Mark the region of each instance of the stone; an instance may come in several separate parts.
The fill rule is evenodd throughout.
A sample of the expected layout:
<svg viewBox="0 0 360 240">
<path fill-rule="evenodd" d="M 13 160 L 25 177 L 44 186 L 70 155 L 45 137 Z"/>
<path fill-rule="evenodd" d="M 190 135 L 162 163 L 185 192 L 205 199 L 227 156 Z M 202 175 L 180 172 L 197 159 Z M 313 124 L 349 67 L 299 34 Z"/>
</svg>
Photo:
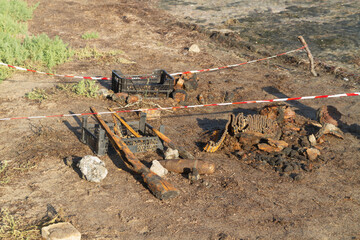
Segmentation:
<svg viewBox="0 0 360 240">
<path fill-rule="evenodd" d="M 310 142 L 306 136 L 301 136 L 299 140 L 300 141 L 300 145 L 303 147 L 308 147 L 306 148 L 310 147 Z"/>
<path fill-rule="evenodd" d="M 290 172 L 294 170 L 293 166 L 290 164 L 286 164 L 284 167 L 283 171 L 286 172 Z"/>
<path fill-rule="evenodd" d="M 288 147 L 287 147 L 283 149 L 283 153 L 287 156 L 289 156 L 292 150 L 292 148 Z"/>
<path fill-rule="evenodd" d="M 321 154 L 319 150 L 315 148 L 310 148 L 306 150 L 306 154 L 309 160 L 312 161 L 314 160 Z"/>
<path fill-rule="evenodd" d="M 311 145 L 312 146 L 316 146 L 317 144 L 316 138 L 315 138 L 314 134 L 312 134 L 308 136 L 308 139 Z"/>
<path fill-rule="evenodd" d="M 65 222 L 60 222 L 62 223 L 58 223 L 47 226 L 42 228 L 41 231 L 42 238 L 45 240 L 80 240 L 81 238 L 81 234 L 71 223 Z"/>
<path fill-rule="evenodd" d="M 271 146 L 268 144 L 264 143 L 260 143 L 259 145 L 258 143 L 258 148 L 263 151 L 271 153 L 272 152 L 279 152 L 283 149 L 281 149 L 277 147 Z"/>
<path fill-rule="evenodd" d="M 200 175 L 197 169 L 195 168 L 193 168 L 189 174 L 188 177 L 190 181 L 196 181 L 200 179 Z"/>
<path fill-rule="evenodd" d="M 177 149 L 167 148 L 165 152 L 164 151 L 165 159 L 178 159 L 179 157 L 179 153 Z"/>
<path fill-rule="evenodd" d="M 190 46 L 189 51 L 190 52 L 199 53 L 200 51 L 200 49 L 198 45 L 196 44 L 194 44 Z"/>
<path fill-rule="evenodd" d="M 229 18 L 231 19 L 226 20 L 224 24 L 227 26 L 233 26 L 241 24 L 240 23 L 237 19 L 233 18 Z"/>
<path fill-rule="evenodd" d="M 165 176 L 168 172 L 168 170 L 161 165 L 159 161 L 155 160 L 153 160 L 151 165 L 150 170 L 155 173 L 159 176 L 161 177 Z"/>
<path fill-rule="evenodd" d="M 225 93 L 224 100 L 225 102 L 229 102 L 233 101 L 235 96 L 234 92 L 232 92 L 226 91 Z"/>
<path fill-rule="evenodd" d="M 244 146 L 250 146 L 255 145 L 259 143 L 262 137 L 260 134 L 242 132 L 240 135 L 239 139 L 239 143 L 240 143 Z"/>
<path fill-rule="evenodd" d="M 95 156 L 87 155 L 81 159 L 77 165 L 83 175 L 83 176 L 87 181 L 94 182 L 99 182 L 104 179 L 107 175 L 108 171 L 105 167 L 105 163 Z"/>
<path fill-rule="evenodd" d="M 199 94 L 197 97 L 197 100 L 200 102 L 198 103 L 204 104 L 205 102 L 205 100 L 203 94 Z"/>
<path fill-rule="evenodd" d="M 282 140 L 276 140 L 269 138 L 268 140 L 268 144 L 279 149 L 280 149 L 281 152 L 284 148 L 288 147 L 288 143 Z"/>
</svg>

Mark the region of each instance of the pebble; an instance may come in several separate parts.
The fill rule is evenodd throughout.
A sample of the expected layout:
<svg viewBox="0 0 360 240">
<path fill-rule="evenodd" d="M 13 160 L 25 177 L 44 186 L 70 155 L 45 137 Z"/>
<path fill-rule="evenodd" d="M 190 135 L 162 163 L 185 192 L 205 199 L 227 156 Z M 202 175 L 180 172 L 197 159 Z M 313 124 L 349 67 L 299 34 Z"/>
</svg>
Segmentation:
<svg viewBox="0 0 360 240">
<path fill-rule="evenodd" d="M 198 45 L 196 44 L 194 44 L 190 46 L 189 51 L 190 52 L 199 53 L 200 51 L 200 49 Z"/>
<path fill-rule="evenodd" d="M 285 172 L 290 172 L 294 170 L 293 166 L 291 165 L 293 164 L 289 164 L 285 165 L 285 166 L 283 170 Z"/>
<path fill-rule="evenodd" d="M 309 135 L 308 139 L 311 145 L 312 146 L 316 146 L 317 144 L 316 138 L 315 138 L 314 134 L 310 134 L 312 135 Z"/>
<path fill-rule="evenodd" d="M 308 159 L 311 161 L 315 160 L 320 154 L 320 151 L 318 149 L 314 148 L 309 148 L 311 149 L 307 149 L 306 152 Z"/>
</svg>

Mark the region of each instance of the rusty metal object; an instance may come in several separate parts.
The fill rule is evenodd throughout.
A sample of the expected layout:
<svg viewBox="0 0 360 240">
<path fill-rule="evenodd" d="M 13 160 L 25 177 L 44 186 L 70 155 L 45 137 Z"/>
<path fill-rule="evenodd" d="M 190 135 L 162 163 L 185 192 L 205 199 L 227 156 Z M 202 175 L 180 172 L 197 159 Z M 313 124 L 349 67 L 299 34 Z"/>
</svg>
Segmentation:
<svg viewBox="0 0 360 240">
<path fill-rule="evenodd" d="M 215 172 L 215 165 L 212 163 L 205 161 L 201 160 L 181 159 L 173 159 L 169 160 L 159 160 L 162 166 L 169 170 L 169 171 L 179 173 L 186 173 L 191 171 L 195 167 L 197 170 L 199 174 L 211 174 Z"/>
<path fill-rule="evenodd" d="M 234 116 L 232 113 L 229 117 L 229 119 L 224 129 L 221 133 L 218 131 L 214 132 L 213 135 L 213 140 L 210 140 L 206 145 L 203 150 L 206 152 L 214 152 L 218 150 L 221 145 L 224 141 L 226 136 L 229 132 L 229 127 L 233 121 L 234 117 Z"/>
<path fill-rule="evenodd" d="M 279 123 L 284 121 L 287 122 L 292 122 L 294 119 L 296 115 L 294 111 L 289 106 L 285 105 L 269 105 L 271 106 L 266 106 L 260 110 L 259 114 L 264 116 L 270 119 L 278 121 Z"/>
<path fill-rule="evenodd" d="M 133 103 L 135 103 L 142 100 L 142 96 L 138 94 L 136 95 L 129 95 L 126 100 L 126 101 L 128 104 Z"/>
<path fill-rule="evenodd" d="M 205 147 L 204 146 L 204 151 L 209 152 L 214 152 L 218 150 L 221 145 L 224 141 L 226 136 L 228 133 L 232 136 L 239 136 L 241 139 L 241 133 L 245 133 L 248 135 L 252 135 L 256 136 L 256 139 L 265 138 L 271 138 L 277 140 L 281 137 L 281 130 L 279 126 L 275 120 L 271 119 L 261 115 L 249 115 L 245 117 L 242 112 L 238 115 L 230 114 L 229 119 L 224 129 L 221 134 L 217 134 L 215 139 L 209 141 Z"/>
<path fill-rule="evenodd" d="M 174 89 L 183 89 L 184 81 L 184 79 L 180 78 L 176 81 L 175 87 L 174 85 Z"/>
<path fill-rule="evenodd" d="M 180 89 L 176 89 L 173 93 L 172 91 L 172 97 L 175 101 L 179 103 L 183 103 L 186 102 L 188 94 L 187 96 L 187 94 L 185 90 Z"/>
<path fill-rule="evenodd" d="M 322 124 L 328 123 L 338 126 L 341 117 L 341 113 L 333 106 L 323 106 L 317 110 L 317 120 Z"/>
<path fill-rule="evenodd" d="M 130 163 L 134 171 L 142 175 L 144 181 L 154 196 L 161 200 L 165 200 L 176 197 L 179 193 L 177 189 L 171 184 L 154 173 L 137 159 L 136 157 L 130 150 L 127 146 L 121 139 L 120 137 L 115 135 L 104 121 L 100 115 L 96 114 L 97 112 L 95 108 L 91 106 L 91 112 L 95 113 L 95 117 L 106 132 L 113 146 L 119 155 L 120 157 L 122 152 L 126 156 L 126 160 Z"/>
<path fill-rule="evenodd" d="M 230 133 L 235 136 L 241 132 L 250 133 L 254 132 L 255 133 L 259 133 L 263 135 L 263 138 L 266 138 L 279 139 L 281 134 L 281 130 L 279 126 L 275 120 L 269 119 L 267 117 L 260 115 L 249 115 L 245 117 L 242 112 L 236 116 L 236 117 L 232 116 L 233 120 L 229 130 Z"/>
</svg>

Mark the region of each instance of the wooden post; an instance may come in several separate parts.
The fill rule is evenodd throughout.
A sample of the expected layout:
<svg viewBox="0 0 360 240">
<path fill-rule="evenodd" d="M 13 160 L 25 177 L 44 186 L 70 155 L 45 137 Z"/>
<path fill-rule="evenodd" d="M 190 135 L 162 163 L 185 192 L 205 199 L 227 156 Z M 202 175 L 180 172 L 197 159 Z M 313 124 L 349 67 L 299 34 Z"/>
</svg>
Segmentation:
<svg viewBox="0 0 360 240">
<path fill-rule="evenodd" d="M 309 48 L 305 40 L 302 36 L 298 36 L 299 41 L 302 43 L 305 48 L 306 52 L 310 62 L 310 72 L 311 72 L 313 76 L 318 76 L 318 75 L 315 70 L 315 65 L 313 57 Z"/>
<path fill-rule="evenodd" d="M 135 172 L 141 174 L 145 182 L 152 193 L 158 198 L 162 200 L 165 200 L 176 197 L 179 193 L 177 189 L 168 182 L 153 172 L 137 159 L 135 155 L 134 155 L 123 141 L 111 131 L 107 124 L 105 123 L 100 115 L 96 114 L 97 112 L 95 108 L 91 106 L 91 112 L 95 113 L 95 117 L 103 128 L 107 134 L 112 144 L 115 149 L 121 157 L 120 151 L 124 153 L 128 162 L 131 164 Z"/>
</svg>

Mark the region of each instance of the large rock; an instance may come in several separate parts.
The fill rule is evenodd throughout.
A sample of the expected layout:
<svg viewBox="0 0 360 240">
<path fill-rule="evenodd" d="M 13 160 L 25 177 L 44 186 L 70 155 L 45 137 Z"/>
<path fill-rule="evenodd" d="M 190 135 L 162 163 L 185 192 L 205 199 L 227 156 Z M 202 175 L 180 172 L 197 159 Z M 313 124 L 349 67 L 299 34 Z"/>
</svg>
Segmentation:
<svg viewBox="0 0 360 240">
<path fill-rule="evenodd" d="M 42 228 L 41 230 L 42 238 L 46 240 L 80 240 L 81 238 L 81 233 L 71 224 L 67 222 L 61 222 L 63 223 L 58 223 L 47 226 Z"/>
<path fill-rule="evenodd" d="M 87 155 L 81 159 L 77 165 L 83 175 L 83 177 L 87 180 L 91 182 L 99 182 L 105 178 L 107 176 L 108 172 L 106 168 L 105 167 L 105 163 L 95 156 Z"/>
<path fill-rule="evenodd" d="M 150 169 L 150 170 L 155 173 L 161 177 L 165 176 L 168 172 L 168 170 L 161 165 L 159 161 L 155 160 L 152 161 L 152 165 Z"/>
</svg>

